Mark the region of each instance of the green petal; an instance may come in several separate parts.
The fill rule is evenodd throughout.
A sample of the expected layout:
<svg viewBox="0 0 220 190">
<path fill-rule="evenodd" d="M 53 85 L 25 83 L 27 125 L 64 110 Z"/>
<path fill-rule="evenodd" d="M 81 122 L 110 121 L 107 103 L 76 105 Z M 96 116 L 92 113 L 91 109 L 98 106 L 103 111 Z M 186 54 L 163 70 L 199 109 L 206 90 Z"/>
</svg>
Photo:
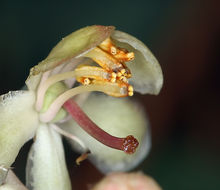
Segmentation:
<svg viewBox="0 0 220 190">
<path fill-rule="evenodd" d="M 139 164 L 145 157 L 149 151 L 150 147 L 150 136 L 149 125 L 144 114 L 139 106 L 125 98 L 121 99 L 113 98 L 108 96 L 102 95 L 97 96 L 91 95 L 84 104 L 83 109 L 88 115 L 97 125 L 110 134 L 119 137 L 125 137 L 129 135 L 132 135 L 139 140 L 139 146 L 135 154 L 129 155 L 122 151 L 113 149 L 106 146 L 99 142 L 89 135 L 83 130 L 73 121 L 69 121 L 69 123 L 65 124 L 64 129 L 75 135 L 80 138 L 91 151 L 90 158 L 97 168 L 99 168 L 102 172 L 106 173 L 112 171 L 127 171 L 133 168 Z M 76 146 L 76 144 L 70 141 L 73 146 L 76 150 L 80 151 L 80 148 Z"/>
<path fill-rule="evenodd" d="M 0 190 L 28 190 L 20 181 L 12 171 L 10 170 L 7 177 L 4 185 L 0 186 Z"/>
<path fill-rule="evenodd" d="M 4 95 L 0 96 L 0 165 L 4 165 L 6 168 L 11 166 L 17 156 L 20 149 L 24 144 L 26 142 L 34 136 L 35 131 L 38 124 L 38 117 L 37 112 L 33 109 L 35 100 L 35 96 L 33 92 L 29 91 L 14 91 Z"/>
<path fill-rule="evenodd" d="M 94 26 L 89 26 L 76 31 L 67 36 L 60 41 L 52 50 L 46 59 L 41 62 L 36 66 L 32 68 L 31 73 L 31 75 L 35 75 L 41 73 L 39 72 L 44 72 L 53 68 L 66 61 L 71 59 L 75 57 L 79 57 L 82 54 L 90 50 L 98 45 L 108 37 L 109 37 L 114 28 L 113 26 L 108 26 L 92 25 Z"/>
<path fill-rule="evenodd" d="M 134 60 L 127 63 L 127 65 L 130 69 L 132 74 L 132 78 L 129 81 L 130 84 L 133 85 L 135 91 L 139 92 L 143 94 L 150 93 L 148 94 L 153 94 L 157 95 L 160 91 L 161 88 L 163 84 L 163 77 L 162 73 L 161 68 L 157 60 L 148 48 L 140 41 L 134 37 L 126 33 L 119 31 L 114 31 L 111 36 L 116 42 L 116 44 L 120 47 L 125 48 L 135 54 L 135 58 Z"/>
<path fill-rule="evenodd" d="M 33 145 L 29 154 L 28 159 L 26 170 L 26 177 L 27 187 L 32 190 L 71 190 L 71 186 L 69 177 L 65 161 L 64 152 L 62 141 L 60 135 L 51 128 L 44 124 L 40 124 L 36 135 L 36 139 Z"/>
</svg>

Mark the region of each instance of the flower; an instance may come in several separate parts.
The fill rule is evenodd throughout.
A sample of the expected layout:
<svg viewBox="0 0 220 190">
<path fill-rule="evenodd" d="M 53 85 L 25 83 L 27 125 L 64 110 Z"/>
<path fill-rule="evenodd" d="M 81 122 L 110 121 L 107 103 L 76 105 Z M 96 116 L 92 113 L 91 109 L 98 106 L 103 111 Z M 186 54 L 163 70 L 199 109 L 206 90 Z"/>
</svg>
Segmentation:
<svg viewBox="0 0 220 190">
<path fill-rule="evenodd" d="M 161 190 L 161 187 L 155 181 L 155 180 L 150 177 L 145 175 L 140 172 L 136 173 L 128 173 L 116 172 L 108 175 L 92 188 L 92 190 L 124 190 L 128 189 L 143 190 L 143 189 L 150 190 Z"/>
<path fill-rule="evenodd" d="M 144 118 L 141 111 L 137 111 L 136 106 L 128 100 L 109 98 L 93 95 L 92 98 L 85 99 L 85 92 L 99 91 L 114 97 L 123 97 L 132 96 L 134 90 L 141 93 L 158 94 L 162 86 L 163 80 L 161 69 L 156 59 L 145 45 L 135 38 L 125 33 L 118 31 L 114 31 L 114 27 L 110 26 L 95 26 L 97 25 L 83 28 L 69 35 L 61 40 L 52 50 L 47 58 L 31 69 L 30 74 L 26 82 L 29 91 L 15 91 L 1 96 L 0 103 L 0 165 L 5 170 L 11 166 L 23 144 L 34 137 L 34 142 L 29 154 L 26 171 L 27 179 L 27 187 L 31 189 L 71 189 L 69 178 L 66 167 L 62 142 L 60 134 L 64 135 L 74 141 L 74 148 L 83 153 L 81 157 L 76 161 L 79 162 L 88 156 L 88 152 L 91 152 L 91 157 L 94 162 L 103 162 L 100 168 L 103 172 L 107 172 L 111 170 L 124 170 L 136 166 L 138 162 L 144 158 L 148 151 L 143 145 L 149 144 L 149 133 L 146 129 L 147 122 Z M 133 121 L 133 125 L 127 130 L 120 125 L 116 127 L 110 126 L 109 133 L 97 126 L 76 103 L 81 104 L 87 109 L 94 113 L 93 118 L 99 115 L 98 110 L 104 113 L 104 111 L 98 108 L 102 100 L 106 106 L 106 102 L 111 102 L 110 106 L 115 105 L 117 111 L 111 110 L 111 114 L 106 115 L 107 118 L 113 118 L 119 122 L 120 113 L 129 108 L 127 121 Z M 83 130 L 86 131 L 86 135 L 76 130 L 76 124 L 72 122 L 73 120 L 80 125 Z M 87 142 L 90 137 L 87 134 L 90 135 L 97 140 Z M 95 105 L 88 107 L 90 99 Z M 135 152 L 140 141 L 140 146 L 139 151 Z M 126 131 L 125 136 L 120 136 L 124 134 L 121 130 Z M 140 125 L 134 126 L 137 120 Z M 112 162 L 104 162 L 108 158 Z M 4 181 L 4 174 L 0 182 Z M 110 151 L 113 149 L 117 149 L 117 151 Z M 109 153 L 106 157 L 105 152 Z M 84 95 L 76 96 L 83 93 Z M 126 152 L 126 154 L 118 150 Z M 133 157 L 128 154 L 133 154 Z"/>
</svg>

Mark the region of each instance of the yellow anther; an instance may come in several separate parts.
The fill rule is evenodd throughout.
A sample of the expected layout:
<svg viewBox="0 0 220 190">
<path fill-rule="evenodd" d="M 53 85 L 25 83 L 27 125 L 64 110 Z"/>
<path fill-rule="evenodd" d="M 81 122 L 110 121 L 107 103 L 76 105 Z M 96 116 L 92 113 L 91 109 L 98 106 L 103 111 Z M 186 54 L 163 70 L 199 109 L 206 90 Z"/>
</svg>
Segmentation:
<svg viewBox="0 0 220 190">
<path fill-rule="evenodd" d="M 126 70 L 124 69 L 122 69 L 121 72 L 122 75 L 126 73 Z"/>
<path fill-rule="evenodd" d="M 117 50 L 116 47 L 112 46 L 111 47 L 110 49 L 112 50 L 110 50 L 112 55 L 116 55 L 117 54 Z"/>
<path fill-rule="evenodd" d="M 124 62 L 129 61 L 134 59 L 134 53 L 132 52 L 128 52 L 126 49 L 118 47 L 112 42 L 110 38 L 108 38 L 100 44 L 99 47 L 105 51 L 111 54 L 120 62 Z"/>
<path fill-rule="evenodd" d="M 88 86 L 95 85 L 97 88 L 98 86 L 104 90 L 106 94 L 117 97 L 133 96 L 134 90 L 132 86 L 128 84 L 128 79 L 131 78 L 131 73 L 129 69 L 124 62 L 134 59 L 134 52 L 129 52 L 125 49 L 118 47 L 112 42 L 110 38 L 108 38 L 98 46 L 90 51 L 83 56 L 91 58 L 94 61 L 101 66 L 101 69 L 93 68 L 87 66 L 87 68 L 82 68 L 83 71 L 77 70 L 78 77 L 75 78 L 79 81 L 85 85 L 90 85 Z"/>
<path fill-rule="evenodd" d="M 129 85 L 128 88 L 128 94 L 129 96 L 133 96 L 134 92 L 132 91 L 134 91 L 133 86 Z"/>
<path fill-rule="evenodd" d="M 128 92 L 128 93 L 129 96 L 133 96 L 134 93 L 132 92 Z"/>
<path fill-rule="evenodd" d="M 91 82 L 89 78 L 85 78 L 83 81 L 84 86 L 85 85 L 89 85 Z"/>
<path fill-rule="evenodd" d="M 133 92 L 134 91 L 133 86 L 129 85 L 128 90 L 129 92 Z"/>
<path fill-rule="evenodd" d="M 121 77 L 122 75 L 121 71 L 120 73 L 119 71 L 117 74 L 117 77 Z"/>
<path fill-rule="evenodd" d="M 132 52 L 130 52 L 126 54 L 129 61 L 134 59 L 134 53 Z"/>
<path fill-rule="evenodd" d="M 111 76 L 113 77 L 111 78 L 116 78 L 117 76 L 118 75 L 114 72 L 112 72 Z"/>
<path fill-rule="evenodd" d="M 116 78 L 112 78 L 111 81 L 112 83 L 116 82 Z"/>
<path fill-rule="evenodd" d="M 124 76 L 122 76 L 118 79 L 124 82 L 127 82 L 127 78 Z"/>
</svg>

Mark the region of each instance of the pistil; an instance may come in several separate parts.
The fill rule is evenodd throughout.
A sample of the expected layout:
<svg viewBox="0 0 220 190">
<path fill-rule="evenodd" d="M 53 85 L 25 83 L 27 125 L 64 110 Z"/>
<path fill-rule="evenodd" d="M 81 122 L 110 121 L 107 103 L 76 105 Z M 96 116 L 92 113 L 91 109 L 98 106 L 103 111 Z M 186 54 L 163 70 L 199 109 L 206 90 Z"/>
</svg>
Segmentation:
<svg viewBox="0 0 220 190">
<path fill-rule="evenodd" d="M 88 118 L 88 117 L 75 102 L 71 99 L 67 101 L 66 101 L 63 106 L 66 110 L 81 127 L 89 134 L 97 140 L 107 146 L 116 149 L 124 151 L 126 153 L 130 154 L 134 153 L 139 144 L 137 140 L 131 135 L 128 136 L 124 138 L 116 137 L 109 134 L 100 128 L 92 121 Z"/>
</svg>

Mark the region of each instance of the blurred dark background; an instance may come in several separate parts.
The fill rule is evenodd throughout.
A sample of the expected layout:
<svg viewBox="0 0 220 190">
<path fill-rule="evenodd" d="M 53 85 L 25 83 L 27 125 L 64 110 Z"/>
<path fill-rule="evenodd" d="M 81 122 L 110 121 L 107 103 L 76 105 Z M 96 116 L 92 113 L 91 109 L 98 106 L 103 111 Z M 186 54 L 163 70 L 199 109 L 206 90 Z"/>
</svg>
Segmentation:
<svg viewBox="0 0 220 190">
<path fill-rule="evenodd" d="M 60 1 L 56 0 L 50 1 L 2 1 L 0 3 L 0 67 L 0 91 L 2 95 L 10 90 L 16 90 L 22 87 L 31 67 L 46 57 L 50 50 L 60 39 L 73 31 L 85 26 L 94 24 L 113 25 L 118 29 L 134 35 L 148 45 L 160 62 L 164 75 L 164 86 L 159 96 L 145 96 L 135 95 L 139 100 L 143 102 L 148 113 L 152 127 L 153 148 L 150 154 L 143 164 L 138 168 L 155 178 L 164 189 L 175 190 L 196 189 L 201 190 L 214 189 L 220 189 L 220 142 L 219 138 L 220 128 L 219 124 L 220 112 L 220 68 L 219 64 L 220 52 L 219 46 L 220 36 L 220 1 L 208 0 L 172 0 L 118 1 L 114 0 L 108 1 Z M 82 166 L 70 168 L 74 186 L 79 189 L 84 189 L 79 181 L 87 181 L 83 185 L 91 184 L 100 178 L 100 174 L 95 175 L 90 172 L 95 172 L 93 167 L 86 161 Z M 18 163 L 25 159 L 28 145 L 22 149 L 22 153 L 18 158 Z M 67 161 L 71 164 L 75 155 L 68 153 Z M 15 168 L 16 173 L 23 172 L 22 166 L 18 164 Z"/>
</svg>

